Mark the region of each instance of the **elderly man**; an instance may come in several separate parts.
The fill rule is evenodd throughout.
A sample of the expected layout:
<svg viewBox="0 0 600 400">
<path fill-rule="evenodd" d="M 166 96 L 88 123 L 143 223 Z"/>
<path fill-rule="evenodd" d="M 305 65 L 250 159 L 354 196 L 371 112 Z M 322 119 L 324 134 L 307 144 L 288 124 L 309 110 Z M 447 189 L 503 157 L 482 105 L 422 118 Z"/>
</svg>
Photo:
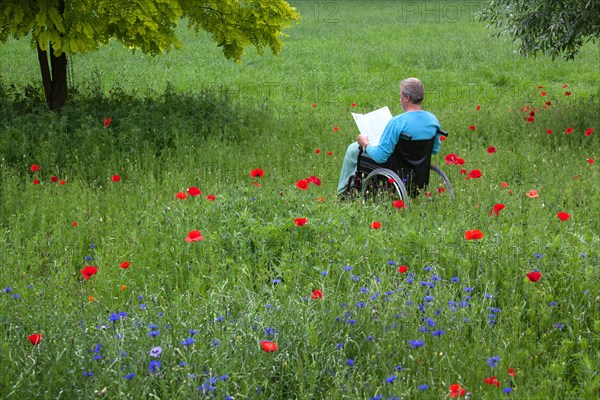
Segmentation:
<svg viewBox="0 0 600 400">
<path fill-rule="evenodd" d="M 400 83 L 400 101 L 402 108 L 405 112 L 392 118 L 388 123 L 377 146 L 370 145 L 367 135 L 358 135 L 357 141 L 348 146 L 341 171 L 338 186 L 338 194 L 343 195 L 347 187 L 350 177 L 356 173 L 357 161 L 360 149 L 364 149 L 362 153 L 380 164 L 387 162 L 400 138 L 400 134 L 404 133 L 411 136 L 413 140 L 426 140 L 436 137 L 433 148 L 432 153 L 438 154 L 441 144 L 440 139 L 436 134 L 441 125 L 432 113 L 421 109 L 421 104 L 424 98 L 424 87 L 420 80 L 413 78 L 407 78 Z"/>
</svg>

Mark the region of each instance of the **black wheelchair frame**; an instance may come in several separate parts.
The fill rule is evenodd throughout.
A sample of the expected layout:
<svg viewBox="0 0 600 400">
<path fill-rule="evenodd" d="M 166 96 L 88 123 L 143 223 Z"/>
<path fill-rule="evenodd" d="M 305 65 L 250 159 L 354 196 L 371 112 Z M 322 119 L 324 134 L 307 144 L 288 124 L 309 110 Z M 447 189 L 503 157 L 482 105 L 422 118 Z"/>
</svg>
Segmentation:
<svg viewBox="0 0 600 400">
<path fill-rule="evenodd" d="M 358 156 L 357 173 L 349 178 L 346 193 L 360 192 L 363 203 L 376 202 L 383 200 L 402 200 L 405 207 L 409 205 L 409 199 L 414 198 L 420 194 L 431 195 L 427 192 L 431 171 L 443 182 L 437 191 L 447 193 L 450 197 L 454 194 L 450 180 L 442 170 L 431 163 L 431 152 L 437 135 L 448 136 L 448 132 L 438 129 L 436 136 L 428 140 L 415 140 L 409 135 L 402 133 L 398 142 L 388 162 L 381 164 L 375 162 L 368 157 L 364 156 L 361 148 Z"/>
</svg>

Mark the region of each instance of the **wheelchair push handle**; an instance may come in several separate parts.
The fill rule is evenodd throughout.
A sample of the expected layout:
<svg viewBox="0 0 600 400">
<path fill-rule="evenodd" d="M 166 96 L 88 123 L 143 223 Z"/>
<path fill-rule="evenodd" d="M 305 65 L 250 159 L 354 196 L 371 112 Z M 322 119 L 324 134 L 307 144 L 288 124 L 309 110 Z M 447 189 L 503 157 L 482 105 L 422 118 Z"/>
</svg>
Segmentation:
<svg viewBox="0 0 600 400">
<path fill-rule="evenodd" d="M 436 135 L 441 135 L 447 137 L 448 135 L 449 134 L 445 131 L 439 128 L 438 128 L 436 132 Z"/>
</svg>

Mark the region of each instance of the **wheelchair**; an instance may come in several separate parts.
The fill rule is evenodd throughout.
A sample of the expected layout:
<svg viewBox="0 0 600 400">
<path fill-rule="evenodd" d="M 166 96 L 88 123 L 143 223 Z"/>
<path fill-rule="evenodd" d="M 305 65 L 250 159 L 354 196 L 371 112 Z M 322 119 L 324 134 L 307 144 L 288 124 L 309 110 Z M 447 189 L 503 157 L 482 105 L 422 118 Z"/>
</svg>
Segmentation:
<svg viewBox="0 0 600 400">
<path fill-rule="evenodd" d="M 432 200 L 435 196 L 444 195 L 452 197 L 454 193 L 450 180 L 442 170 L 431 163 L 432 149 L 437 135 L 448 136 L 448 132 L 438 129 L 436 136 L 428 140 L 413 140 L 410 135 L 402 133 L 398 142 L 387 163 L 380 164 L 365 156 L 361 148 L 359 153 L 356 174 L 350 177 L 345 191 L 346 195 L 353 196 L 360 193 L 364 204 L 377 204 L 383 202 L 391 203 L 401 200 L 404 207 L 408 207 L 410 201 L 421 194 Z"/>
</svg>

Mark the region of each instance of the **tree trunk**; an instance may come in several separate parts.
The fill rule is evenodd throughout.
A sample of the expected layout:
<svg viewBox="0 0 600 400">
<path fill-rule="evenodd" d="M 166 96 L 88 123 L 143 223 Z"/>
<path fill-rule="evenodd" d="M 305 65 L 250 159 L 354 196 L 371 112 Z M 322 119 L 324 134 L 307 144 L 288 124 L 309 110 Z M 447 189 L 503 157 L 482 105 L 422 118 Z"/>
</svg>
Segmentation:
<svg viewBox="0 0 600 400">
<path fill-rule="evenodd" d="M 52 51 L 52 43 L 49 43 L 46 51 L 41 50 L 38 42 L 37 50 L 46 101 L 49 109 L 53 111 L 59 111 L 66 104 L 67 98 L 67 60 L 65 52 L 59 56 L 55 56 Z M 58 0 L 58 11 L 61 16 L 65 14 L 65 0 Z M 50 65 L 48 62 L 48 55 L 50 55 Z"/>
<path fill-rule="evenodd" d="M 58 57 L 53 54 L 50 45 L 47 51 L 44 51 L 38 46 L 37 50 L 46 101 L 49 109 L 53 111 L 58 111 L 66 104 L 67 98 L 67 60 L 65 52 Z M 50 65 L 48 62 L 48 52 L 50 55 Z"/>
</svg>

